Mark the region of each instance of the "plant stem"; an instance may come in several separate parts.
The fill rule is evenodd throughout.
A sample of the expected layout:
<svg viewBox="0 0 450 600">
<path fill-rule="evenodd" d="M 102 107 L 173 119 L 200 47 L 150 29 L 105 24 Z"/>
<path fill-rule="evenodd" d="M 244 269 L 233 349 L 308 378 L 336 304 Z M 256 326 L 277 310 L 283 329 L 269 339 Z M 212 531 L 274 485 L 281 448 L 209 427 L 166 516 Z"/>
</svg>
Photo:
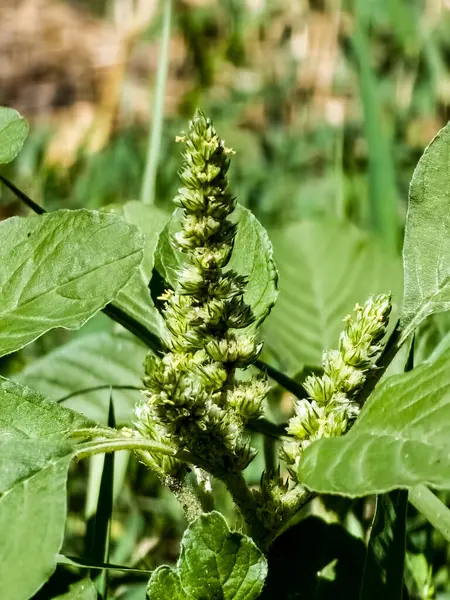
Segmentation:
<svg viewBox="0 0 450 600">
<path fill-rule="evenodd" d="M 274 472 L 276 468 L 276 462 L 277 464 L 276 455 L 276 443 L 274 438 L 264 436 L 264 450 L 265 470 L 268 472 Z"/>
<path fill-rule="evenodd" d="M 161 354 L 163 346 L 161 341 L 158 337 L 139 322 L 125 312 L 120 308 L 111 302 L 105 306 L 101 311 L 113 320 L 121 325 L 142 341 L 156 354 Z"/>
<path fill-rule="evenodd" d="M 271 532 L 268 532 L 261 521 L 258 517 L 256 511 L 256 503 L 255 498 L 248 486 L 241 471 L 233 471 L 223 475 L 220 477 L 227 487 L 233 499 L 240 511 L 249 529 L 249 533 L 255 543 L 259 546 L 261 550 L 266 551 L 268 547 L 268 540 Z"/>
<path fill-rule="evenodd" d="M 308 395 L 304 387 L 293 379 L 266 363 L 258 359 L 254 363 L 256 367 L 267 374 L 271 378 L 275 381 L 285 389 L 290 392 L 299 399 L 306 398 Z"/>
<path fill-rule="evenodd" d="M 153 109 L 152 114 L 152 123 L 149 134 L 146 167 L 144 175 L 141 192 L 141 201 L 145 204 L 150 205 L 154 204 L 155 186 L 156 176 L 159 159 L 162 129 L 162 125 L 164 116 L 164 101 L 169 61 L 168 50 L 170 36 L 172 9 L 172 0 L 165 0 L 163 20 L 163 26 L 161 34 L 161 40 L 160 57 L 159 57 Z"/>
<path fill-rule="evenodd" d="M 74 458 L 80 460 L 94 454 L 113 452 L 123 450 L 140 450 L 154 452 L 175 457 L 180 460 L 187 462 L 191 462 L 193 457 L 186 451 L 178 452 L 174 449 L 161 443 L 146 439 L 131 438 L 102 440 L 102 441 L 84 444 L 79 447 L 74 454 Z"/>
<path fill-rule="evenodd" d="M 409 500 L 413 506 L 425 516 L 429 521 L 441 534 L 450 543 L 450 509 L 430 490 L 425 485 L 421 484 L 410 489 L 409 494 Z"/>
<path fill-rule="evenodd" d="M 193 521 L 203 513 L 203 508 L 200 500 L 196 494 L 192 485 L 187 478 L 181 479 L 169 476 L 165 476 L 162 481 L 163 484 L 167 486 L 177 499 L 181 505 L 186 518 L 189 523 Z"/>
</svg>

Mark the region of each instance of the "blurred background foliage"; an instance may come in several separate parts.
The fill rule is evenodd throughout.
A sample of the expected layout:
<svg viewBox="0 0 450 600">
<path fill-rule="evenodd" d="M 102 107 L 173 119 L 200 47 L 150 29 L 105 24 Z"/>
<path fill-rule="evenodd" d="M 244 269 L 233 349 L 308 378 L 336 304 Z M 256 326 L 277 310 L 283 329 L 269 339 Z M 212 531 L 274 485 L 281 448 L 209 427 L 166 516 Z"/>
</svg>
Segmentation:
<svg viewBox="0 0 450 600">
<path fill-rule="evenodd" d="M 169 212 L 178 181 L 179 149 L 174 143 L 197 105 L 213 118 L 218 131 L 236 152 L 230 172 L 233 189 L 241 203 L 250 208 L 275 237 L 287 239 L 284 228 L 289 225 L 295 241 L 295 223 L 307 219 L 348 221 L 360 229 L 372 232 L 388 255 L 400 254 L 410 176 L 424 148 L 450 117 L 450 0 L 173 0 L 163 114 L 153 114 L 165 3 L 154 0 L 2 0 L 0 8 L 0 104 L 15 107 L 31 122 L 31 134 L 19 158 L 2 172 L 47 210 L 84 207 L 95 209 L 114 203 L 138 199 L 148 158 L 148 131 L 164 116 L 154 194 L 156 204 Z M 124 364 L 115 336 L 122 336 L 105 316 L 95 317 L 79 332 L 53 331 L 20 352 L 1 360 L 1 372 L 25 382 L 57 398 L 72 390 L 102 383 L 138 385 L 143 348 L 135 349 L 136 364 Z M 176 502 L 141 465 L 118 454 L 115 467 L 115 507 L 112 521 L 110 562 L 145 569 L 176 560 L 184 519 Z M 439 534 L 411 509 L 408 538 L 407 582 L 410 597 L 450 599 L 449 549 Z M 101 467 L 97 459 L 75 468 L 70 485 L 70 513 L 64 553 L 86 557 L 90 518 L 95 512 Z M 340 499 L 308 508 L 330 523 L 341 522 L 354 536 L 363 537 L 373 515 L 373 502 L 351 502 Z M 146 575 L 110 571 L 110 596 L 124 600 L 142 599 Z M 448 331 L 448 319 L 440 317 L 425 324 L 417 351 L 426 357 Z M 70 407 L 82 407 L 106 419 L 109 390 L 71 399 Z M 50 598 L 62 591 L 78 572 L 64 566 L 36 598 Z M 0 187 L 0 219 L 26 212 L 7 189 Z M 275 389 L 270 408 L 273 418 L 286 419 L 291 405 L 289 397 Z M 232 505 L 216 481 L 216 505 L 235 523 Z M 136 398 L 135 391 L 113 391 L 116 407 L 129 409 Z M 255 439 L 262 451 L 247 476 L 255 484 L 263 467 L 263 440 Z M 314 353 L 318 363 L 307 368 L 320 367 L 320 342 Z"/>
</svg>

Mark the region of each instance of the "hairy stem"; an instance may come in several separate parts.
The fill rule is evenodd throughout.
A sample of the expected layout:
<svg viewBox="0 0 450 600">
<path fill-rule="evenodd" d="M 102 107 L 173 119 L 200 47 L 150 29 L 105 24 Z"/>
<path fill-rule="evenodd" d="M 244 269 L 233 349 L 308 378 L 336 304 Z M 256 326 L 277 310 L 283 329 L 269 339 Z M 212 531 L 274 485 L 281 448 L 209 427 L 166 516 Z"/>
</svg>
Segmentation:
<svg viewBox="0 0 450 600">
<path fill-rule="evenodd" d="M 248 486 L 242 472 L 238 471 L 225 474 L 221 478 L 226 485 L 236 505 L 239 509 L 249 529 L 249 533 L 253 540 L 263 551 L 267 551 L 270 542 L 271 534 L 266 528 L 258 516 L 256 511 L 257 507 L 255 498 Z"/>
</svg>

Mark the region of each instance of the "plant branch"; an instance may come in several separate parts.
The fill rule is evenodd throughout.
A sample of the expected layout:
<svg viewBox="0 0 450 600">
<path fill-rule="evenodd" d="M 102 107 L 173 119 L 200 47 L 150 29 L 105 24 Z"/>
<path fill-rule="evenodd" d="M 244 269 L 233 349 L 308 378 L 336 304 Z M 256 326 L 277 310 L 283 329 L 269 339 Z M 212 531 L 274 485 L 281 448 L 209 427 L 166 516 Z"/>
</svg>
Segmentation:
<svg viewBox="0 0 450 600">
<path fill-rule="evenodd" d="M 156 354 L 161 354 L 163 349 L 163 345 L 159 337 L 157 336 L 132 317 L 127 314 L 119 307 L 113 303 L 110 303 L 103 308 L 102 311 L 113 320 L 121 325 L 142 341 Z"/>
<path fill-rule="evenodd" d="M 20 190 L 11 182 L 4 176 L 0 175 L 0 181 L 2 181 L 4 185 L 14 193 L 19 200 L 20 200 L 37 214 L 41 215 L 47 212 L 45 209 L 35 202 L 24 193 Z"/>
<path fill-rule="evenodd" d="M 184 462 L 193 462 L 193 457 L 189 452 L 185 451 L 177 452 L 175 449 L 155 441 L 131 437 L 129 438 L 104 440 L 80 445 L 74 453 L 74 458 L 80 460 L 95 454 L 114 452 L 124 450 L 137 450 L 155 452 L 176 458 Z"/>
<path fill-rule="evenodd" d="M 257 368 L 266 373 L 266 374 L 280 385 L 299 399 L 306 398 L 308 395 L 304 387 L 293 379 L 283 373 L 275 368 L 264 362 L 258 359 L 254 363 Z"/>
</svg>

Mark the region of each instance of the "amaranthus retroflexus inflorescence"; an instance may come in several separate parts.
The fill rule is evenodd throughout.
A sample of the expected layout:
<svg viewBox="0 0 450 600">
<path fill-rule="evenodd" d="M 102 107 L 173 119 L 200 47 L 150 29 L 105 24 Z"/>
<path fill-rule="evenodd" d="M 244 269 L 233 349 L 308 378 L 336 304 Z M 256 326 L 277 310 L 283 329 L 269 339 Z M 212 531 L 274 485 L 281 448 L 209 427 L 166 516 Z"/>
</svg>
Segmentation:
<svg viewBox="0 0 450 600">
<path fill-rule="evenodd" d="M 294 437 L 294 441 L 285 443 L 282 450 L 282 455 L 291 467 L 291 472 L 295 479 L 296 467 L 301 458 L 302 451 L 313 441 L 325 437 L 334 437 L 344 434 L 360 412 L 360 406 L 357 401 L 357 395 L 366 381 L 368 373 L 375 367 L 375 361 L 382 349 L 381 341 L 385 334 L 391 308 L 390 294 L 383 294 L 376 297 L 372 297 L 362 306 L 356 305 L 353 316 L 349 315 L 345 318 L 345 327 L 340 337 L 338 350 L 324 351 L 323 356 L 323 364 L 324 372 L 322 376 L 311 375 L 304 381 L 304 386 L 309 395 L 308 399 L 299 400 L 295 405 L 295 415 L 290 419 L 287 432 Z"/>
<path fill-rule="evenodd" d="M 184 164 L 180 174 L 182 184 L 174 201 L 177 206 L 180 226 L 172 236 L 171 242 L 175 252 L 179 253 L 181 266 L 176 274 L 174 289 L 166 289 L 163 295 L 166 353 L 161 357 L 150 354 L 146 360 L 145 397 L 136 409 L 135 426 L 141 434 L 172 444 L 177 450 L 188 449 L 197 464 L 220 477 L 222 473 L 243 470 L 255 456 L 243 431 L 247 421 L 259 415 L 268 387 L 265 377 L 256 377 L 240 382 L 235 377 L 237 368 L 245 368 L 256 360 L 262 347 L 248 330 L 254 319 L 251 308 L 244 301 L 246 278 L 228 268 L 237 228 L 231 217 L 237 202 L 228 189 L 227 173 L 232 152 L 218 136 L 210 120 L 197 110 L 186 134 L 177 139 L 185 144 Z M 184 468 L 180 461 L 155 455 L 147 456 L 149 464 L 167 474 L 178 475 Z"/>
</svg>

